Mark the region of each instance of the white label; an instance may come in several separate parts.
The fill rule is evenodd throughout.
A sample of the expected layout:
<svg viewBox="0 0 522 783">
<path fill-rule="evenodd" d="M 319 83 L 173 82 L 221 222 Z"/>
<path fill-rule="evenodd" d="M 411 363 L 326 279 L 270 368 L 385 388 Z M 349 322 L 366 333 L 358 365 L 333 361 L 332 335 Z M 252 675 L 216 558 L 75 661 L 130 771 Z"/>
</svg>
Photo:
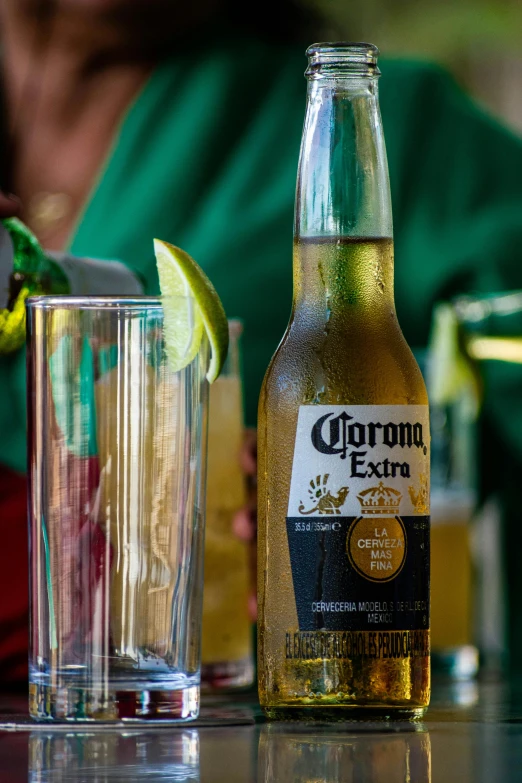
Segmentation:
<svg viewBox="0 0 522 783">
<path fill-rule="evenodd" d="M 78 295 L 113 295 L 130 296 L 143 294 L 143 288 L 137 276 L 121 262 L 87 258 L 80 258 L 62 253 L 47 252 L 47 255 L 59 265 L 69 280 L 71 294 Z"/>
<path fill-rule="evenodd" d="M 5 227 L 0 223 L 0 308 L 7 308 L 9 298 L 10 278 L 13 272 L 14 264 L 14 247 L 9 233 Z"/>
<path fill-rule="evenodd" d="M 414 405 L 367 406 L 321 405 L 300 406 L 296 436 L 288 511 L 288 517 L 316 515 L 352 517 L 377 515 L 424 516 L 429 515 L 429 421 L 428 406 Z"/>
</svg>

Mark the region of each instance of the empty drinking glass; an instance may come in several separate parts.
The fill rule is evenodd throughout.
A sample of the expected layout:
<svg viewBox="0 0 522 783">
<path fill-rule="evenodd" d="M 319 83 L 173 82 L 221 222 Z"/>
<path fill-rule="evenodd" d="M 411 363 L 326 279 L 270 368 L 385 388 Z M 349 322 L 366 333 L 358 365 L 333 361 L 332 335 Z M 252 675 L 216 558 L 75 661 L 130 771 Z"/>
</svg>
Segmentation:
<svg viewBox="0 0 522 783">
<path fill-rule="evenodd" d="M 30 712 L 33 718 L 75 720 L 190 719 L 199 714 L 200 642 L 206 443 L 208 345 L 205 339 L 196 357 L 181 371 L 173 365 L 165 339 L 163 302 L 153 298 L 80 297 L 35 297 L 28 301 L 29 512 L 30 516 Z M 180 296 L 168 308 L 188 308 L 192 303 Z"/>
</svg>

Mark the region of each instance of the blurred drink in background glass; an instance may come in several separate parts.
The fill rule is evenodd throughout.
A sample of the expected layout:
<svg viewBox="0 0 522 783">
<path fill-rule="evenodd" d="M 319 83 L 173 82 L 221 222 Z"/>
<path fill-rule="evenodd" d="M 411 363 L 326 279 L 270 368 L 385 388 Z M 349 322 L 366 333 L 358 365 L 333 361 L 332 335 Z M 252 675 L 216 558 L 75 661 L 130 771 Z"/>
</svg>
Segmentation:
<svg viewBox="0 0 522 783">
<path fill-rule="evenodd" d="M 432 506 L 431 533 L 431 643 L 433 674 L 445 674 L 455 679 L 467 679 L 475 676 L 478 670 L 478 651 L 474 643 L 474 570 L 472 560 L 472 521 L 476 498 L 477 455 L 476 450 L 476 422 L 478 407 L 476 379 L 458 343 L 458 326 L 453 305 L 444 303 L 435 309 L 431 344 L 424 366 L 430 403 L 431 437 L 431 502 Z"/>
<path fill-rule="evenodd" d="M 508 654 L 508 637 L 516 649 L 513 640 L 517 633 L 520 597 L 518 542 L 519 517 L 520 435 L 522 426 L 522 290 L 513 290 L 478 296 L 461 297 L 453 303 L 459 329 L 459 342 L 466 357 L 477 375 L 484 414 L 484 446 L 480 450 L 483 508 L 474 521 L 473 539 L 476 573 L 476 622 L 475 635 L 481 655 L 481 667 L 490 672 L 497 673 L 505 668 Z M 508 617 L 512 621 L 508 630 Z"/>
<path fill-rule="evenodd" d="M 478 668 L 478 649 L 485 668 L 497 670 L 502 667 L 506 649 L 504 580 L 501 547 L 501 524 L 499 507 L 494 498 L 486 499 L 481 510 L 477 510 L 480 482 L 491 468 L 492 455 L 480 452 L 478 437 L 479 410 L 483 407 L 501 409 L 504 404 L 516 419 L 517 400 L 522 391 L 522 378 L 515 366 L 522 363 L 522 292 L 515 291 L 479 297 L 468 296 L 438 306 L 435 311 L 432 338 L 426 366 L 432 426 L 432 511 L 431 566 L 432 656 L 434 673 L 441 671 L 461 679 L 475 675 Z M 489 381 L 492 373 L 497 380 L 496 386 Z"/>
<path fill-rule="evenodd" d="M 432 637 L 432 648 L 436 653 L 448 649 L 453 650 L 472 643 L 472 604 L 473 596 L 472 583 L 473 577 L 470 527 L 473 509 L 471 498 L 435 491 L 432 496 L 433 510 L 431 547 L 432 579 L 431 607 Z M 475 649 L 464 651 L 465 661 L 477 659 Z M 475 662 L 471 667 L 475 669 Z"/>
<path fill-rule="evenodd" d="M 242 330 L 240 321 L 230 321 L 230 341 L 228 358 L 221 375 L 211 387 L 209 420 L 205 558 L 202 644 L 202 684 L 209 689 L 245 687 L 251 684 L 254 676 L 252 628 L 248 610 L 248 602 L 251 584 L 248 546 L 234 535 L 232 526 L 234 516 L 246 503 L 246 486 L 240 460 L 244 429 L 239 340 Z"/>
</svg>

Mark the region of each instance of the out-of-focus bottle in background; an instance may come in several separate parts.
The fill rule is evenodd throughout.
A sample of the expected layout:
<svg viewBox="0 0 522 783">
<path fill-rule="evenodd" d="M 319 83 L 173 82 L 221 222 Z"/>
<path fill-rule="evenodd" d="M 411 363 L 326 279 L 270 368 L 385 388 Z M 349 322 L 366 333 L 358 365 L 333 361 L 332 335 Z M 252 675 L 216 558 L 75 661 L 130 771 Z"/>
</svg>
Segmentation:
<svg viewBox="0 0 522 783">
<path fill-rule="evenodd" d="M 232 319 L 229 323 L 230 339 L 228 358 L 221 375 L 211 386 L 209 422 L 204 591 L 202 641 L 202 688 L 213 690 L 247 687 L 252 684 L 254 676 L 252 627 L 248 610 L 248 603 L 251 586 L 251 574 L 248 546 L 235 536 L 232 527 L 234 515 L 246 504 L 246 485 L 240 462 L 244 428 L 240 352 L 241 322 Z"/>
<path fill-rule="evenodd" d="M 121 262 L 75 257 L 65 253 L 52 253 L 44 251 L 31 231 L 17 218 L 0 220 L 0 355 L 17 350 L 25 343 L 26 333 L 25 301 L 29 296 L 47 294 L 68 295 L 139 295 L 143 293 L 143 285 L 136 275 Z"/>
</svg>

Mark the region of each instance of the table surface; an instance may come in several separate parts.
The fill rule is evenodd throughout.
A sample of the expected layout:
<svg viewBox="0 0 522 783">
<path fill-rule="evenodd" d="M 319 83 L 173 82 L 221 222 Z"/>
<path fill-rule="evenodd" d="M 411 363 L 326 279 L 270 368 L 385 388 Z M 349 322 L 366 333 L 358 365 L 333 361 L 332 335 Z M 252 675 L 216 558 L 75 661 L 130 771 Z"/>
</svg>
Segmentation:
<svg viewBox="0 0 522 783">
<path fill-rule="evenodd" d="M 0 723 L 11 727 L 0 731 L 0 783 L 43 783 L 58 781 L 169 783 L 255 783 L 453 783 L 498 783 L 522 781 L 522 688 L 519 683 L 463 683 L 434 685 L 431 708 L 422 724 L 371 725 L 360 723 L 325 726 L 255 722 L 258 710 L 249 698 L 205 699 L 202 715 L 210 721 L 223 720 L 229 725 L 165 727 L 133 726 L 123 728 L 59 727 L 29 724 L 20 727 L 19 715 L 26 708 L 23 697 L 3 696 L 0 702 Z"/>
</svg>

